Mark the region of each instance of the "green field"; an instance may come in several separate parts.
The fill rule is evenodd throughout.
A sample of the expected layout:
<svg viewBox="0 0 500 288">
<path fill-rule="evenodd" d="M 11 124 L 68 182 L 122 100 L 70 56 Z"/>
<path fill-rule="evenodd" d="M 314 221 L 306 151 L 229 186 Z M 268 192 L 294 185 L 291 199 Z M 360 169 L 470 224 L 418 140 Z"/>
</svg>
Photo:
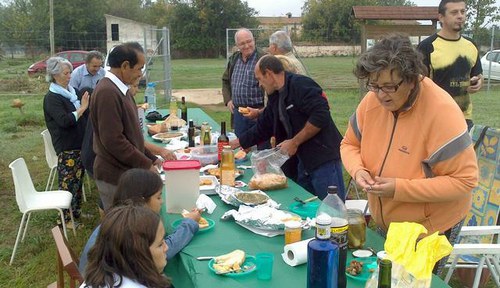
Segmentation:
<svg viewBox="0 0 500 288">
<path fill-rule="evenodd" d="M 11 174 L 8 164 L 18 157 L 24 157 L 27 163 L 36 187 L 41 191 L 45 186 L 49 171 L 45 161 L 43 142 L 40 133 L 45 127 L 42 108 L 42 100 L 48 86 L 40 79 L 31 79 L 26 76 L 26 69 L 32 62 L 21 59 L 6 59 L 0 62 L 0 231 L 0 287 L 45 287 L 56 280 L 56 253 L 50 230 L 55 224 L 56 212 L 33 213 L 25 241 L 19 245 L 14 265 L 8 266 L 21 216 L 16 204 Z M 355 79 L 352 75 L 352 69 L 355 59 L 347 57 L 323 57 L 303 60 L 313 78 L 324 87 L 329 97 L 333 118 L 341 132 L 345 131 L 348 119 L 355 109 L 360 97 Z M 195 59 L 191 60 L 172 60 L 173 89 L 201 88 L 219 88 L 225 63 L 225 59 Z M 495 85 L 489 93 L 483 91 L 473 96 L 475 123 L 500 128 L 500 114 L 497 109 L 500 105 L 500 85 Z M 92 192 L 87 196 L 88 202 L 84 203 L 83 211 L 90 215 L 80 220 L 85 226 L 79 230 L 76 238 L 69 232 L 69 242 L 78 255 L 92 230 L 98 221 L 96 202 L 98 197 L 96 188 L 92 186 Z M 225 107 L 218 105 L 202 107 L 217 121 L 228 118 L 228 113 Z M 14 98 L 20 98 L 25 104 L 23 111 L 9 107 Z M 454 282 L 452 287 L 461 287 L 460 283 Z M 197 106 L 191 103 L 191 107 Z"/>
</svg>

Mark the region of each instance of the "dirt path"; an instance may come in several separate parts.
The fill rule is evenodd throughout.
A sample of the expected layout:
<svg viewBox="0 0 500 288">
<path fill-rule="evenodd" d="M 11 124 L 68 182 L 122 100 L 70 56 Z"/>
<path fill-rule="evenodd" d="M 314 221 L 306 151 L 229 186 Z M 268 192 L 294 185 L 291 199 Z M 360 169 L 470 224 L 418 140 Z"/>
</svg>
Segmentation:
<svg viewBox="0 0 500 288">
<path fill-rule="evenodd" d="M 180 101 L 182 96 L 186 97 L 186 101 L 195 103 L 199 105 L 211 105 L 218 104 L 223 102 L 223 98 L 222 93 L 220 88 L 206 88 L 202 89 L 176 89 L 172 90 L 172 95 Z"/>
</svg>

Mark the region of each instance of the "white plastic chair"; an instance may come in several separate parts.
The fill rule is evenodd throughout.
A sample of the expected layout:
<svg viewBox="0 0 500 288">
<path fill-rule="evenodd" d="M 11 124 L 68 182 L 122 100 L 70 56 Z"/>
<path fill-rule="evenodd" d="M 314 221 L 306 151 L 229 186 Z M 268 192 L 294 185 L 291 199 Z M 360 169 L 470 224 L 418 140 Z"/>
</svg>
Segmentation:
<svg viewBox="0 0 500 288">
<path fill-rule="evenodd" d="M 453 246 L 452 256 L 455 256 L 445 277 L 445 282 L 448 283 L 456 267 L 469 268 L 476 268 L 475 278 L 474 279 L 473 288 L 478 288 L 483 268 L 488 268 L 497 286 L 500 287 L 500 244 L 499 240 L 500 232 L 500 226 L 463 226 L 460 232 L 460 236 L 489 236 L 496 235 L 497 239 L 496 243 L 460 243 Z M 478 261 L 459 262 L 462 255 L 476 255 Z"/>
<path fill-rule="evenodd" d="M 66 226 L 62 209 L 70 209 L 70 215 L 73 226 L 73 232 L 76 237 L 75 223 L 72 216 L 71 205 L 72 195 L 70 192 L 61 190 L 40 192 L 36 191 L 27 167 L 23 158 L 19 158 L 10 163 L 9 167 L 12 172 L 13 180 L 15 189 L 16 199 L 20 212 L 23 214 L 17 235 L 16 240 L 10 262 L 12 264 L 22 232 L 23 236 L 20 242 L 24 241 L 28 226 L 31 214 L 31 212 L 43 210 L 57 210 L 60 215 L 65 237 L 67 238 Z"/>
<path fill-rule="evenodd" d="M 58 162 L 58 158 L 53 145 L 50 133 L 47 128 L 40 133 L 43 137 L 44 142 L 45 152 L 46 161 L 50 171 L 47 183 L 45 190 L 47 191 L 53 189 L 53 185 L 57 174 L 57 170 L 56 170 Z M 82 190 L 83 202 L 87 202 L 85 190 L 85 186 L 86 185 L 82 184 Z M 90 182 L 88 174 L 86 174 L 87 186 L 89 193 L 91 192 L 90 187 Z"/>
</svg>

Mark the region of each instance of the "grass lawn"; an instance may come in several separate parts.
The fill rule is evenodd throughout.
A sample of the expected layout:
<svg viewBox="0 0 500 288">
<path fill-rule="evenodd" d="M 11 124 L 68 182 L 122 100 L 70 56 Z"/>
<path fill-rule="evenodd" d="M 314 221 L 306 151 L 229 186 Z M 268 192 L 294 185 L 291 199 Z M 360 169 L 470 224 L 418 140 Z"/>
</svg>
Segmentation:
<svg viewBox="0 0 500 288">
<path fill-rule="evenodd" d="M 42 107 L 43 98 L 48 86 L 39 79 L 29 79 L 26 75 L 26 70 L 32 61 L 21 59 L 0 61 L 0 231 L 0 287 L 45 287 L 56 280 L 56 253 L 50 230 L 55 224 L 56 212 L 33 213 L 25 241 L 19 245 L 13 266 L 8 266 L 21 216 L 16 204 L 11 174 L 8 164 L 18 157 L 24 157 L 27 163 L 36 188 L 42 190 L 45 186 L 49 171 L 45 161 L 43 142 L 40 132 L 45 129 Z M 313 78 L 324 87 L 329 98 L 333 118 L 341 132 L 345 131 L 349 117 L 353 112 L 359 100 L 359 92 L 355 88 L 357 84 L 351 72 L 355 59 L 347 57 L 327 57 L 303 60 Z M 220 77 L 224 71 L 225 59 L 196 59 L 192 60 L 172 60 L 173 89 L 199 88 L 220 88 Z M 496 85 L 489 93 L 483 91 L 473 96 L 475 123 L 496 127 L 500 127 L 500 115 L 497 110 L 500 105 L 500 86 Z M 96 205 L 98 194 L 94 185 L 87 196 L 88 202 L 83 204 L 83 211 L 88 216 L 81 219 L 85 228 L 78 230 L 77 238 L 69 232 L 69 242 L 78 256 L 98 220 L 98 214 Z M 229 115 L 225 107 L 218 105 L 202 106 L 216 121 L 228 119 Z M 20 98 L 25 104 L 22 112 L 9 106 L 14 98 Z M 462 287 L 456 280 L 450 284 L 454 287 Z M 488 287 L 495 287 L 491 280 Z M 191 103 L 191 107 L 197 106 Z"/>
</svg>

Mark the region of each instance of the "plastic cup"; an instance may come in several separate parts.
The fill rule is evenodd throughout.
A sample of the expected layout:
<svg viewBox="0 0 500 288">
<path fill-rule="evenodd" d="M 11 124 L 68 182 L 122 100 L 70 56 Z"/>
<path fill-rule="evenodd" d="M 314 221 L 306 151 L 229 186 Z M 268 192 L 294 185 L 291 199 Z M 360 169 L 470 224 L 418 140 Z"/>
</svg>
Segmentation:
<svg viewBox="0 0 500 288">
<path fill-rule="evenodd" d="M 258 253 L 257 255 L 256 253 L 257 274 L 257 278 L 260 280 L 269 280 L 272 278 L 272 274 L 274 255 L 271 253 Z"/>
</svg>

